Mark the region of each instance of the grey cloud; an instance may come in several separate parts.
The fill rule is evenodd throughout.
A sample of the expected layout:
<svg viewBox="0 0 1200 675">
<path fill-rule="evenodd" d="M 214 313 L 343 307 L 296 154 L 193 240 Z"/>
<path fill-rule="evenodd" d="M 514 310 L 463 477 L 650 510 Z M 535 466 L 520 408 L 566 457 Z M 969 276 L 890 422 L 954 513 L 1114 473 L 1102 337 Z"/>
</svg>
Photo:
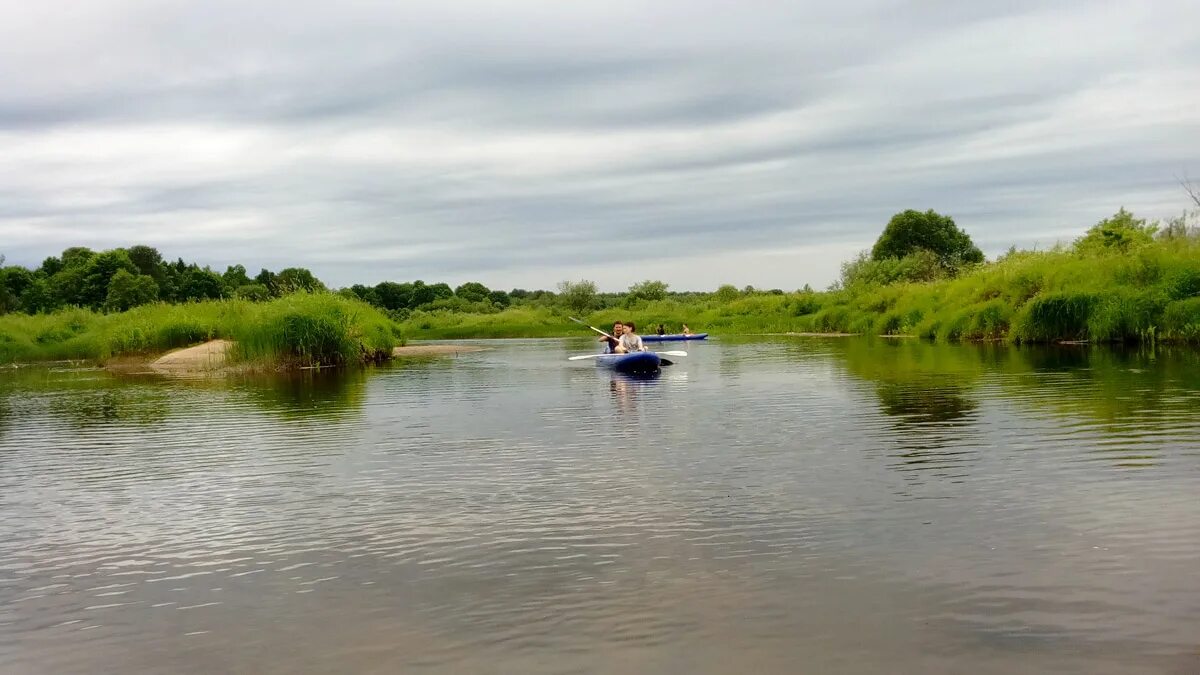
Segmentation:
<svg viewBox="0 0 1200 675">
<path fill-rule="evenodd" d="M 1200 138 L 1193 112 L 1200 99 L 1200 51 L 1174 27 L 1194 24 L 1200 10 L 1183 0 L 1147 9 L 1133 1 L 1092 7 L 902 0 L 819 6 L 716 2 L 405 5 L 358 0 L 339 7 L 310 3 L 129 3 L 122 0 L 91 0 L 80 5 L 84 19 L 37 39 L 45 8 L 13 6 L 0 19 L 0 36 L 11 56 L 0 63 L 0 192 L 0 249 L 11 261 L 32 264 L 67 245 L 112 246 L 144 241 L 215 266 L 305 264 L 337 285 L 379 278 L 479 279 L 497 286 L 580 267 L 615 288 L 644 268 L 680 270 L 675 287 L 705 287 L 713 275 L 768 286 L 822 285 L 837 267 L 822 246 L 848 251 L 868 246 L 890 214 L 908 207 L 950 212 L 991 254 L 1011 244 L 1046 244 L 1125 205 L 1153 218 L 1183 207 L 1171 177 L 1187 169 Z M 794 256 L 745 268 L 747 258 L 791 248 Z"/>
</svg>

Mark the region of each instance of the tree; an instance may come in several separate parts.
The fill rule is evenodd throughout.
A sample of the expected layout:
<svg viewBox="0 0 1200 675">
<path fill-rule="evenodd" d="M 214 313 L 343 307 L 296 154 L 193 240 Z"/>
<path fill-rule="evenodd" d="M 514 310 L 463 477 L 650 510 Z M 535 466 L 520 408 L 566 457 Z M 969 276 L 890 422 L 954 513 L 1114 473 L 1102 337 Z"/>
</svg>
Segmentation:
<svg viewBox="0 0 1200 675">
<path fill-rule="evenodd" d="M 666 299 L 669 285 L 661 281 L 646 280 L 641 282 L 633 284 L 629 288 L 627 297 L 632 300 L 637 300 L 656 301 Z"/>
<path fill-rule="evenodd" d="M 275 289 L 278 294 L 283 295 L 300 291 L 311 292 L 325 291 L 326 287 L 306 268 L 285 268 L 279 272 L 275 279 Z"/>
<path fill-rule="evenodd" d="M 268 288 L 272 295 L 279 295 L 276 286 L 276 274 L 264 268 L 257 274 L 253 281 Z"/>
<path fill-rule="evenodd" d="M 1086 234 L 1075 242 L 1074 247 L 1077 252 L 1087 254 L 1102 254 L 1112 252 L 1126 253 L 1153 241 L 1157 226 L 1152 224 L 1147 226 L 1145 219 L 1137 219 L 1122 207 L 1116 214 L 1099 222 L 1088 230 Z"/>
<path fill-rule="evenodd" d="M 259 302 L 269 300 L 271 297 L 270 289 L 261 284 L 252 282 L 238 287 L 234 290 L 233 294 L 236 298 L 250 301 Z"/>
<path fill-rule="evenodd" d="M 158 297 L 159 288 L 151 276 L 144 274 L 133 274 L 124 269 L 120 269 L 113 276 L 110 282 L 104 308 L 108 311 L 122 312 L 138 306 L 152 302 Z"/>
<path fill-rule="evenodd" d="M 472 303 L 490 301 L 491 290 L 481 283 L 477 282 L 467 282 L 454 289 L 455 296 Z"/>
<path fill-rule="evenodd" d="M 29 311 L 23 306 L 22 298 L 37 281 L 35 273 L 23 267 L 17 266 L 3 267 L 4 256 L 0 256 L 0 313 L 20 311 Z"/>
<path fill-rule="evenodd" d="M 107 300 L 109 285 L 113 277 L 122 270 L 134 276 L 139 272 L 130 259 L 127 252 L 120 248 L 89 256 L 79 268 L 83 274 L 75 298 L 67 303 L 97 309 L 101 308 Z M 77 266 L 68 263 L 68 271 Z M 64 252 L 64 260 L 68 256 Z"/>
<path fill-rule="evenodd" d="M 227 266 L 226 270 L 222 275 L 222 280 L 227 288 L 233 291 L 243 286 L 250 285 L 252 282 L 248 276 L 245 267 L 239 264 Z"/>
<path fill-rule="evenodd" d="M 923 250 L 933 253 L 942 267 L 953 274 L 965 264 L 980 263 L 984 258 L 982 252 L 975 246 L 968 235 L 956 225 L 951 217 L 941 215 L 931 209 L 923 213 L 913 210 L 907 210 L 893 216 L 872 249 L 871 258 L 877 261 L 893 258 L 900 259 Z"/>
<path fill-rule="evenodd" d="M 128 256 L 140 274 L 149 276 L 157 282 L 163 278 L 163 259 L 161 253 L 155 248 L 144 245 L 135 245 L 127 250 Z"/>
<path fill-rule="evenodd" d="M 563 304 L 570 309 L 579 312 L 586 312 L 595 308 L 598 304 L 598 297 L 596 285 L 593 281 L 581 280 L 577 282 L 563 281 L 558 284 L 559 296 Z"/>
<path fill-rule="evenodd" d="M 221 299 L 225 293 L 224 282 L 220 275 L 208 268 L 202 268 L 194 265 L 182 275 L 180 285 L 177 292 L 179 301 L 185 301 L 215 299 Z"/>
<path fill-rule="evenodd" d="M 434 300 L 448 299 L 454 297 L 454 291 L 447 283 L 437 283 L 429 286 L 429 290 L 433 294 Z"/>
<path fill-rule="evenodd" d="M 510 306 L 512 301 L 508 293 L 502 290 L 491 291 L 488 299 L 494 304 L 502 307 L 506 307 Z"/>
<path fill-rule="evenodd" d="M 62 262 L 65 267 L 81 265 L 86 262 L 96 254 L 88 247 L 71 247 L 63 251 L 61 258 Z"/>
<path fill-rule="evenodd" d="M 373 291 L 379 305 L 389 310 L 397 310 L 411 307 L 413 292 L 413 284 L 386 281 L 378 284 L 374 287 Z"/>
<path fill-rule="evenodd" d="M 724 284 L 718 288 L 714 295 L 716 300 L 722 304 L 726 304 L 735 301 L 741 294 L 733 284 Z"/>
<path fill-rule="evenodd" d="M 64 266 L 64 264 L 61 259 L 56 256 L 48 256 L 43 262 L 39 270 L 47 277 L 50 277 L 62 270 Z"/>
<path fill-rule="evenodd" d="M 374 306 L 383 306 L 377 294 L 373 288 L 360 284 L 355 284 L 348 288 L 357 298 Z"/>
</svg>

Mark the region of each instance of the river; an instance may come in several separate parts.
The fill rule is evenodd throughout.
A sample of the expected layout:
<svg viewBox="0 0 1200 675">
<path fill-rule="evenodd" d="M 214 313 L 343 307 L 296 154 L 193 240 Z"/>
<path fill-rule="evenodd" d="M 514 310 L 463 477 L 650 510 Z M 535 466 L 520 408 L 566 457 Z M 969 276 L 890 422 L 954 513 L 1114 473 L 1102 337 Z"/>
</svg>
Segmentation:
<svg viewBox="0 0 1200 675">
<path fill-rule="evenodd" d="M 0 673 L 1089 673 L 1200 673 L 1200 354 L 1192 350 L 929 345 L 912 341 L 746 337 L 664 347 L 691 351 L 655 379 L 627 379 L 565 357 L 595 348 L 590 339 L 487 341 L 492 350 L 453 358 L 401 362 L 363 372 L 191 382 L 57 365 L 0 372 Z"/>
</svg>

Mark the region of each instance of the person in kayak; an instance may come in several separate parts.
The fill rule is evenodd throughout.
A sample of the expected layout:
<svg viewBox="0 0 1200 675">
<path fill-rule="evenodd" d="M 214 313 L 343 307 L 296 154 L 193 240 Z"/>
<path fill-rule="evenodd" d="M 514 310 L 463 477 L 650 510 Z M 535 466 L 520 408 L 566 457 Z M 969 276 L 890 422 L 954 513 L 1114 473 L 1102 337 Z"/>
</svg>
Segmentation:
<svg viewBox="0 0 1200 675">
<path fill-rule="evenodd" d="M 613 323 L 611 336 L 601 336 L 598 341 L 606 344 L 604 353 L 615 353 L 619 345 L 619 339 L 622 335 L 624 326 L 623 323 L 618 321 Z"/>
<path fill-rule="evenodd" d="M 632 322 L 624 322 L 621 336 L 618 344 L 614 351 L 617 353 L 641 352 L 646 350 L 642 340 L 636 333 L 636 325 Z"/>
<path fill-rule="evenodd" d="M 666 334 L 664 325 L 660 323 L 657 327 L 656 331 L 657 335 L 661 336 Z"/>
<path fill-rule="evenodd" d="M 693 333 L 692 332 L 689 327 L 685 324 L 682 327 L 682 334 L 685 335 L 690 335 Z"/>
</svg>

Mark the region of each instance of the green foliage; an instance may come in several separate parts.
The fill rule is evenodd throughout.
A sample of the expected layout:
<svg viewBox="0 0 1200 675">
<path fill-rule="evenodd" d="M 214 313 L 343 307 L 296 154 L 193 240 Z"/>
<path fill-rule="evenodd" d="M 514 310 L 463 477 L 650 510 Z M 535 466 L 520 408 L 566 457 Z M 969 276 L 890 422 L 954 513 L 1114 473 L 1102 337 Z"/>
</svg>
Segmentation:
<svg viewBox="0 0 1200 675">
<path fill-rule="evenodd" d="M 327 293 L 313 294 L 299 293 L 261 304 L 240 300 L 207 301 L 183 305 L 152 303 L 124 312 L 105 314 L 83 309 L 69 309 L 33 316 L 19 314 L 7 316 L 0 326 L 0 362 L 66 359 L 101 359 L 130 354 L 152 354 L 217 338 L 231 339 L 237 342 L 232 358 L 261 367 L 281 367 L 310 365 L 346 365 L 378 361 L 388 357 L 393 347 L 402 343 L 400 327 L 367 304 Z"/>
<path fill-rule="evenodd" d="M 1137 219 L 1122 207 L 1116 214 L 1101 221 L 1088 230 L 1086 234 L 1075 242 L 1074 247 L 1077 252 L 1087 255 L 1102 255 L 1114 253 L 1124 254 L 1143 247 L 1153 242 L 1157 225 L 1147 225 L 1145 219 Z"/>
<path fill-rule="evenodd" d="M 305 292 L 312 293 L 326 290 L 325 286 L 316 278 L 310 270 L 303 268 L 284 268 L 274 278 L 274 290 L 277 295 L 284 295 L 297 292 Z"/>
<path fill-rule="evenodd" d="M 180 276 L 175 299 L 179 301 L 193 301 L 221 299 L 225 294 L 225 286 L 220 275 L 209 269 L 192 266 Z"/>
<path fill-rule="evenodd" d="M 940 215 L 931 209 L 923 213 L 913 210 L 907 210 L 893 216 L 871 251 L 871 260 L 880 261 L 891 258 L 902 259 L 921 251 L 930 252 L 943 269 L 952 274 L 965 265 L 983 262 L 983 254 L 973 243 L 968 235 L 956 225 L 952 217 Z"/>
<path fill-rule="evenodd" d="M 1067 340 L 1077 340 L 1086 339 L 1089 319 L 1098 301 L 1097 294 L 1082 292 L 1058 292 L 1037 297 L 1029 303 L 1020 318 L 1016 333 L 1018 339 L 1031 342 L 1044 342 L 1058 339 Z"/>
<path fill-rule="evenodd" d="M 133 274 L 122 268 L 114 274 L 109 284 L 108 292 L 104 306 L 104 310 L 121 312 L 157 300 L 159 289 L 153 278 L 144 274 Z"/>
<path fill-rule="evenodd" d="M 1163 316 L 1163 337 L 1172 340 L 1194 342 L 1200 342 L 1200 297 L 1195 297 L 1169 303 L 1166 307 Z"/>
<path fill-rule="evenodd" d="M 581 313 L 589 312 L 599 306 L 596 283 L 586 280 L 581 280 L 576 282 L 568 281 L 563 281 L 558 284 L 559 298 L 565 307 L 574 312 Z"/>
<path fill-rule="evenodd" d="M 271 293 L 269 288 L 263 284 L 251 282 L 237 287 L 233 293 L 233 297 L 244 300 L 259 302 L 265 301 L 271 299 Z"/>
<path fill-rule="evenodd" d="M 871 258 L 865 251 L 859 254 L 854 260 L 843 263 L 841 273 L 841 285 L 845 288 L 878 285 L 887 285 L 899 282 L 923 282 L 932 281 L 947 276 L 947 272 L 936 255 L 929 250 L 919 249 L 901 258 L 892 257 L 880 259 Z"/>
<path fill-rule="evenodd" d="M 152 278 L 157 282 L 161 281 L 163 274 L 163 267 L 164 261 L 160 252 L 153 247 L 142 245 L 136 245 L 127 250 L 128 257 L 136 268 L 138 273 Z"/>
<path fill-rule="evenodd" d="M 467 282 L 454 289 L 454 295 L 470 303 L 490 302 L 491 290 L 481 283 L 477 282 Z"/>
<path fill-rule="evenodd" d="M 661 281 L 647 280 L 631 285 L 628 290 L 627 299 L 634 301 L 659 301 L 667 298 L 668 288 L 668 284 Z"/>
<path fill-rule="evenodd" d="M 714 294 L 714 298 L 721 303 L 731 303 L 740 297 L 741 293 L 733 284 L 724 284 L 719 287 Z"/>
<path fill-rule="evenodd" d="M 245 268 L 242 264 L 227 266 L 226 270 L 222 275 L 222 279 L 223 283 L 227 289 L 235 290 L 253 284 L 252 280 L 248 276 Z"/>
</svg>

